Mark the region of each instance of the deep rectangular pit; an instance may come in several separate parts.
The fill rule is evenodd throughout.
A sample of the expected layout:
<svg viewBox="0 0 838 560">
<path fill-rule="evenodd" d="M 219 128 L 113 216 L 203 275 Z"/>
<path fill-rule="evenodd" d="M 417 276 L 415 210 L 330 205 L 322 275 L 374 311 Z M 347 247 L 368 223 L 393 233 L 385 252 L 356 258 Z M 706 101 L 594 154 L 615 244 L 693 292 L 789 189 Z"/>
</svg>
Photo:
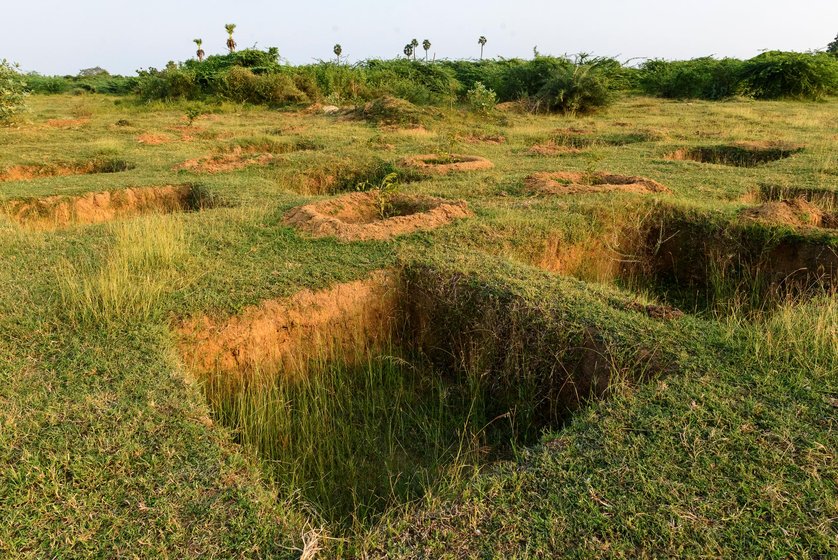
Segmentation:
<svg viewBox="0 0 838 560">
<path fill-rule="evenodd" d="M 254 306 L 231 320 L 193 319 L 180 325 L 179 339 L 186 364 L 202 382 L 216 419 L 233 430 L 238 441 L 255 450 L 286 492 L 298 492 L 325 521 L 344 529 L 369 522 L 388 507 L 420 496 L 425 488 L 474 466 L 508 455 L 513 448 L 534 442 L 543 427 L 560 424 L 584 400 L 605 394 L 616 372 L 642 377 L 658 367 L 652 355 L 629 344 L 627 361 L 594 328 L 576 323 L 559 328 L 556 316 L 513 295 L 492 294 L 460 277 L 417 266 L 403 272 L 378 272 L 367 279 Z"/>
</svg>

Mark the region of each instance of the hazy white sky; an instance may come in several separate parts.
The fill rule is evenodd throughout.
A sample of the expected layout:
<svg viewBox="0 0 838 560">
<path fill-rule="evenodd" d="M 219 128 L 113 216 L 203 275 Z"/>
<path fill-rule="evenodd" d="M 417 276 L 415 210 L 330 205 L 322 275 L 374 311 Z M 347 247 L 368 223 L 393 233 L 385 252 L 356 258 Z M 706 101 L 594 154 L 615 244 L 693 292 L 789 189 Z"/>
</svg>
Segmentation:
<svg viewBox="0 0 838 560">
<path fill-rule="evenodd" d="M 805 50 L 822 48 L 838 34 L 838 0 L 704 0 L 687 2 L 679 0 L 412 0 L 362 0 L 353 2 L 332 0 L 303 0 L 292 2 L 277 0 L 0 0 L 4 28 L 0 36 L 0 57 L 21 63 L 24 70 L 52 74 L 75 74 L 79 69 L 99 65 L 115 73 L 133 74 L 136 69 L 194 56 L 193 38 L 202 37 L 208 55 L 225 51 L 225 22 L 236 23 L 238 48 L 278 46 L 282 57 L 293 63 L 306 63 L 318 58 L 330 58 L 333 45 L 339 41 L 350 60 L 398 56 L 409 39 L 430 39 L 437 58 L 466 58 L 479 56 L 478 36 L 487 36 L 486 57 L 531 57 L 534 45 L 543 54 L 589 52 L 626 59 L 634 57 L 689 58 L 706 55 L 750 57 L 764 49 Z"/>
</svg>

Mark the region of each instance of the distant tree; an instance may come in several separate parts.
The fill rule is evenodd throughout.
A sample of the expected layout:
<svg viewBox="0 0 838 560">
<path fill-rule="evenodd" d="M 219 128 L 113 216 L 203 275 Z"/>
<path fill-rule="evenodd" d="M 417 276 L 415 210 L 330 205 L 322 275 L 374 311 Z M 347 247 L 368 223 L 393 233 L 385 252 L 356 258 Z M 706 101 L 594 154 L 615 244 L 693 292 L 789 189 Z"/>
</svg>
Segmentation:
<svg viewBox="0 0 838 560">
<path fill-rule="evenodd" d="M 410 44 L 412 48 L 413 59 L 415 60 L 416 50 L 418 50 L 419 43 L 417 39 L 415 38 L 413 39 L 412 39 Z"/>
<path fill-rule="evenodd" d="M 79 77 L 91 77 L 103 75 L 109 75 L 108 71 L 102 68 L 97 66 L 98 67 L 89 68 L 80 70 L 78 74 Z"/>
<path fill-rule="evenodd" d="M 478 44 L 480 45 L 481 52 L 480 50 L 480 58 L 482 61 L 483 57 L 484 48 L 487 42 L 487 38 L 484 36 L 480 36 L 478 40 Z"/>
<path fill-rule="evenodd" d="M 236 28 L 236 24 L 225 24 L 225 28 L 228 34 L 228 39 L 226 44 L 231 54 L 235 51 L 237 45 L 233 37 L 233 34 Z"/>
<path fill-rule="evenodd" d="M 335 44 L 333 48 L 333 51 L 336 56 L 336 62 L 340 64 L 340 59 L 342 52 L 342 46 L 339 44 Z"/>
<path fill-rule="evenodd" d="M 405 55 L 409 60 L 413 54 L 414 50 L 413 45 L 409 43 L 407 44 L 406 44 L 403 51 Z"/>
<path fill-rule="evenodd" d="M 827 52 L 828 52 L 836 56 L 838 56 L 838 34 L 835 39 L 827 46 Z"/>
<path fill-rule="evenodd" d="M 425 51 L 425 59 L 427 63 L 428 57 L 428 52 L 431 47 L 431 42 L 427 39 L 425 39 L 422 44 L 423 48 Z"/>
<path fill-rule="evenodd" d="M 202 48 L 202 40 L 203 39 L 197 38 L 192 41 L 197 45 L 197 50 L 196 55 L 197 57 L 199 62 L 203 61 L 205 55 L 205 51 Z"/>
</svg>

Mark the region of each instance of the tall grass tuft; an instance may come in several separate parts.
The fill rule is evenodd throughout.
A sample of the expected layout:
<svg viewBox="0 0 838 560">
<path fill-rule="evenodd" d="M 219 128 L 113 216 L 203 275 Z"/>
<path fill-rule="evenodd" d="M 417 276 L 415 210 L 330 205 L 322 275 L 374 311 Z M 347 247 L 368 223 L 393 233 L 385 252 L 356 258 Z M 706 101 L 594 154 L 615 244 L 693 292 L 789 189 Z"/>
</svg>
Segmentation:
<svg viewBox="0 0 838 560">
<path fill-rule="evenodd" d="M 370 352 L 360 364 L 321 360 L 311 364 L 307 376 L 294 378 L 256 373 L 236 378 L 228 373 L 209 375 L 203 382 L 212 409 L 221 422 L 232 429 L 239 442 L 255 450 L 282 488 L 291 495 L 299 492 L 326 522 L 343 529 L 361 528 L 391 506 L 421 497 L 426 489 L 438 479 L 456 477 L 478 463 L 487 449 L 488 439 L 479 379 L 467 376 L 458 383 L 395 356 Z"/>
<path fill-rule="evenodd" d="M 161 215 L 150 215 L 111 226 L 114 238 L 113 246 L 101 262 L 72 262 L 65 260 L 61 263 L 58 274 L 62 307 L 69 319 L 77 323 L 92 323 L 109 324 L 131 320 L 138 321 L 149 319 L 157 313 L 162 296 L 182 284 L 183 280 L 178 273 L 177 264 L 189 254 L 182 224 L 175 219 Z"/>
</svg>

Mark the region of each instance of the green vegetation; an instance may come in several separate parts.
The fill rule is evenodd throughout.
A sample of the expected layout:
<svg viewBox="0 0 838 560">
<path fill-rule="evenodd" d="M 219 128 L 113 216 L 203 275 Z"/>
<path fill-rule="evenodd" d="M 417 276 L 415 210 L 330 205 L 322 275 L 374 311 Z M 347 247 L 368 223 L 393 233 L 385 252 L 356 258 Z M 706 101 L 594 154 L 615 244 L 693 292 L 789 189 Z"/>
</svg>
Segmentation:
<svg viewBox="0 0 838 560">
<path fill-rule="evenodd" d="M 25 81 L 18 71 L 18 67 L 3 59 L 0 63 L 0 123 L 4 123 L 10 121 L 17 115 L 26 110 L 26 105 L 25 101 L 27 94 Z"/>
<path fill-rule="evenodd" d="M 357 67 L 326 63 L 297 68 L 278 65 L 276 54 L 244 49 L 142 75 L 146 104 L 110 95 L 31 95 L 28 121 L 6 130 L 0 164 L 0 434 L 0 556 L 9 557 L 346 557 L 832 557 L 835 552 L 838 332 L 834 269 L 838 237 L 831 228 L 749 220 L 742 211 L 787 196 L 805 196 L 826 212 L 835 202 L 834 101 L 698 101 L 688 104 L 646 97 L 612 95 L 634 79 L 634 71 L 600 60 L 369 61 Z M 300 330 L 306 349 L 328 333 L 308 320 L 322 315 L 340 335 L 368 336 L 343 320 L 353 298 L 292 309 L 288 303 L 368 278 L 376 270 L 389 270 L 399 281 L 393 309 L 374 317 L 393 319 L 393 336 L 361 353 L 314 353 L 298 372 L 277 359 L 258 367 L 246 358 L 256 330 L 235 322 L 272 310 Z M 439 228 L 380 241 L 347 242 L 305 236 L 284 222 L 289 209 L 356 191 L 368 189 L 465 200 L 475 215 Z M 191 185 L 183 212 L 142 210 L 87 225 L 80 217 L 108 218 L 86 195 L 169 185 Z M 572 194 L 548 194 L 530 189 L 534 173 L 611 173 L 655 179 L 672 192 L 585 191 L 588 181 Z M 314 100 L 336 99 L 359 105 L 353 112 L 278 110 L 231 101 L 265 93 L 274 79 Z M 205 372 L 186 357 L 191 341 L 180 328 L 193 320 L 200 336 L 237 331 L 215 368 Z M 537 115 L 505 108 L 478 112 L 449 101 L 535 99 L 543 89 L 572 109 Z M 493 169 L 427 176 L 404 161 L 423 153 L 442 161 L 473 154 L 492 160 Z M 45 230 L 21 220 L 15 208 L 58 195 L 29 211 L 47 213 L 80 196 L 79 223 Z M 724 166 L 743 142 L 790 152 L 752 166 Z M 575 85 L 610 93 L 608 109 L 589 113 Z M 111 173 L 67 174 L 83 164 Z M 284 342 L 280 328 L 265 340 Z M 532 150 L 551 142 L 557 153 Z"/>
<path fill-rule="evenodd" d="M 638 83 L 645 93 L 667 98 L 694 98 L 718 100 L 738 95 L 745 95 L 760 99 L 778 99 L 785 98 L 817 100 L 838 93 L 838 61 L 824 53 L 804 53 L 769 51 L 746 61 L 728 58 L 720 60 L 708 57 L 685 61 L 668 62 L 661 60 L 650 60 L 643 64 L 639 72 Z"/>
</svg>

